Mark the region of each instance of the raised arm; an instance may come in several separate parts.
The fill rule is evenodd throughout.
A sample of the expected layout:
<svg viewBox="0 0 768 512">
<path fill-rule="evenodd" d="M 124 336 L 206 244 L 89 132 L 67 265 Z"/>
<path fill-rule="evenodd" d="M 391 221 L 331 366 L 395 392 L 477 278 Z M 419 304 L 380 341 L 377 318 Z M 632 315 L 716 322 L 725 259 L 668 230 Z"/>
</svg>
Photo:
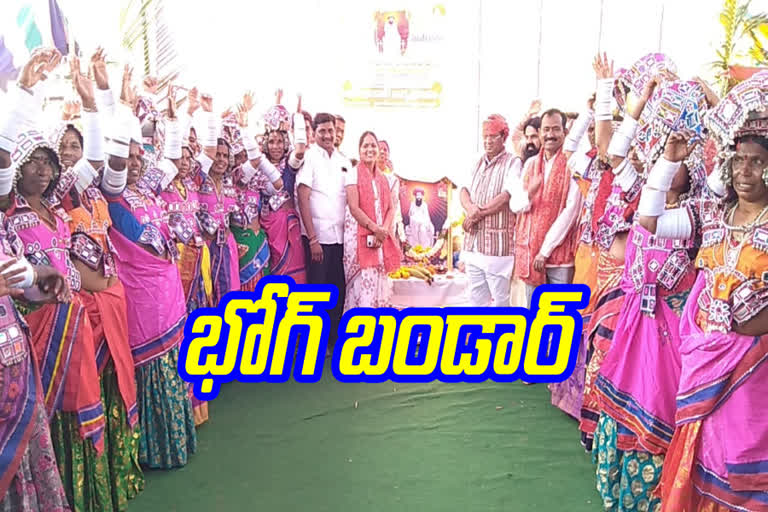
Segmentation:
<svg viewBox="0 0 768 512">
<path fill-rule="evenodd" d="M 22 69 L 17 83 L 18 87 L 12 89 L 8 96 L 10 108 L 0 115 L 0 209 L 7 210 L 10 206 L 10 196 L 13 186 L 15 170 L 12 166 L 11 154 L 15 149 L 18 137 L 22 132 L 35 126 L 41 111 L 43 98 L 41 94 L 37 94 L 35 90 L 36 85 L 47 78 L 46 74 L 55 68 L 60 61 L 61 56 L 56 50 L 41 50 L 34 54 Z"/>
<path fill-rule="evenodd" d="M 666 210 L 666 203 L 667 195 L 678 172 L 687 172 L 681 165 L 690 153 L 691 149 L 682 135 L 673 132 L 668 138 L 663 156 L 658 159 L 648 176 L 647 182 L 643 188 L 638 208 L 638 221 L 640 225 L 650 232 L 662 238 L 687 239 L 693 235 L 693 227 L 686 209 L 680 208 Z"/>
<path fill-rule="evenodd" d="M 597 81 L 594 109 L 595 109 L 595 142 L 598 150 L 598 154 L 603 156 L 607 154 L 613 132 L 612 125 L 613 118 L 612 109 L 612 104 L 613 90 L 615 81 L 614 74 L 614 66 L 612 61 L 608 61 L 607 54 L 603 53 L 601 57 L 598 53 L 593 62 L 593 67 Z"/>
</svg>

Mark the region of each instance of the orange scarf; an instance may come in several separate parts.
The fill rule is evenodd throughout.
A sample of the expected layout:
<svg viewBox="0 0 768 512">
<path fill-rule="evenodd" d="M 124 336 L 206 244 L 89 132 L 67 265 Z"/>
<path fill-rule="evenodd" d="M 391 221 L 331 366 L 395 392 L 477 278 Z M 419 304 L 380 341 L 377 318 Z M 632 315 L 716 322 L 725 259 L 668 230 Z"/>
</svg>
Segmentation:
<svg viewBox="0 0 768 512">
<path fill-rule="evenodd" d="M 383 221 L 385 220 L 393 206 L 391 198 L 388 180 L 381 172 L 376 172 L 376 167 L 372 172 L 362 161 L 357 168 L 358 174 L 357 185 L 359 200 L 359 207 L 374 223 L 376 219 L 375 195 L 373 189 L 373 184 L 375 179 L 378 195 L 378 200 Z M 358 261 L 361 268 L 374 268 L 378 266 L 378 249 L 367 247 L 366 241 L 368 236 L 374 233 L 358 223 Z M 401 265 L 402 255 L 398 246 L 390 235 L 382 245 L 384 264 L 387 273 L 396 270 Z"/>
<path fill-rule="evenodd" d="M 567 160 L 561 149 L 554 157 L 554 162 L 548 179 L 539 189 L 533 199 L 528 211 L 518 216 L 516 230 L 516 250 L 515 277 L 522 280 L 533 287 L 546 283 L 546 273 L 538 272 L 533 268 L 533 260 L 539 252 L 548 231 L 565 207 L 568 195 L 570 176 L 566 168 Z M 545 167 L 543 148 L 537 157 L 530 171 L 524 176 L 524 186 L 527 188 L 532 176 L 543 176 Z M 573 236 L 568 236 L 561 246 L 572 244 Z M 550 257 L 550 263 L 561 263 L 552 261 L 560 248 L 557 248 Z"/>
</svg>

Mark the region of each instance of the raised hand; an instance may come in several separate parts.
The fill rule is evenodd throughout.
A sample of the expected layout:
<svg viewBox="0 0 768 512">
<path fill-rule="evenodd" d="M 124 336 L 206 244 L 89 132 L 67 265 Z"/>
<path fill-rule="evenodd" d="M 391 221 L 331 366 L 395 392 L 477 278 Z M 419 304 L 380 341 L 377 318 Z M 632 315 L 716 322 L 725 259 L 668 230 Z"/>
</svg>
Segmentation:
<svg viewBox="0 0 768 512">
<path fill-rule="evenodd" d="M 302 95 L 303 94 L 299 93 L 297 95 L 297 101 L 298 99 L 297 106 L 297 113 L 301 113 L 302 111 Z"/>
<path fill-rule="evenodd" d="M 109 81 L 105 58 L 105 53 L 103 48 L 99 48 L 91 58 L 90 69 L 97 86 L 101 90 L 105 90 L 109 89 Z"/>
<path fill-rule="evenodd" d="M 18 81 L 21 86 L 27 88 L 32 88 L 39 82 L 47 79 L 47 74 L 49 70 L 55 68 L 54 63 L 57 57 L 60 62 L 60 53 L 53 54 L 51 50 L 45 50 L 41 49 L 34 52 L 31 57 L 22 70 Z"/>
<path fill-rule="evenodd" d="M 708 83 L 708 82 L 697 76 L 692 79 L 702 87 L 708 104 L 710 108 L 714 107 L 719 103 L 720 99 L 718 95 L 714 92 Z"/>
<path fill-rule="evenodd" d="M 612 60 L 609 62 L 607 55 L 608 54 L 604 52 L 602 56 L 599 54 L 596 55 L 593 61 L 593 69 L 595 72 L 596 78 L 597 80 L 606 79 L 610 79 L 614 78 L 614 61 Z"/>
<path fill-rule="evenodd" d="M 159 86 L 159 81 L 154 77 L 150 77 L 144 78 L 143 83 L 144 91 L 149 94 L 153 95 L 157 94 Z"/>
<path fill-rule="evenodd" d="M 255 101 L 253 92 L 248 92 L 243 95 L 243 100 L 242 104 L 238 106 L 238 109 L 241 105 L 245 109 L 246 112 L 250 112 L 255 106 Z"/>
<path fill-rule="evenodd" d="M 535 116 L 541 111 L 542 103 L 540 99 L 534 99 L 531 103 L 526 117 L 531 118 Z"/>
<path fill-rule="evenodd" d="M 200 103 L 202 108 L 204 112 L 211 113 L 213 110 L 213 100 L 211 96 L 209 95 L 202 95 L 201 98 Z"/>
<path fill-rule="evenodd" d="M 81 105 L 79 101 L 66 101 L 63 106 L 62 113 L 62 120 L 67 121 L 73 120 L 79 116 L 81 111 Z"/>
<path fill-rule="evenodd" d="M 664 158 L 671 162 L 680 162 L 686 159 L 694 149 L 695 145 L 688 145 L 686 139 L 682 134 L 676 133 L 672 133 L 667 140 L 664 152 Z"/>
<path fill-rule="evenodd" d="M 249 109 L 247 109 L 245 105 L 241 104 L 242 105 L 238 105 L 237 110 L 236 116 L 237 122 L 239 127 L 243 128 L 247 128 L 248 122 Z"/>
<path fill-rule="evenodd" d="M 124 68 L 121 90 L 121 101 L 132 109 L 135 108 L 138 96 L 137 88 L 132 85 L 132 78 L 133 68 L 127 64 Z"/>
<path fill-rule="evenodd" d="M 187 112 L 190 117 L 200 108 L 200 98 L 198 89 L 194 86 L 188 93 L 187 97 L 188 103 L 188 108 Z"/>
<path fill-rule="evenodd" d="M 61 62 L 62 58 L 62 54 L 56 49 L 49 49 L 47 52 L 47 60 L 44 66 L 44 71 L 47 73 L 51 73 Z"/>
<path fill-rule="evenodd" d="M 80 65 L 79 57 L 73 56 L 70 59 L 70 67 L 73 84 L 77 93 L 81 98 L 83 109 L 92 111 L 96 109 L 95 96 L 93 82 L 82 75 Z"/>
<path fill-rule="evenodd" d="M 177 104 L 176 100 L 177 90 L 172 83 L 169 83 L 168 88 L 168 117 L 171 121 L 177 119 Z"/>
<path fill-rule="evenodd" d="M 281 104 L 283 94 L 283 90 L 281 88 L 276 90 L 276 104 Z"/>
</svg>

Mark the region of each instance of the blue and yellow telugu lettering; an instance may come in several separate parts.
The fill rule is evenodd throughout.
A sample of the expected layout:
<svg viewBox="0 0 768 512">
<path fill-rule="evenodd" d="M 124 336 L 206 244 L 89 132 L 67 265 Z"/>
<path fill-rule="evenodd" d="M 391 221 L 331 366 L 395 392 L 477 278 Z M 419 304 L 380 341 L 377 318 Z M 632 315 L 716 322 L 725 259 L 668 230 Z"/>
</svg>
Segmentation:
<svg viewBox="0 0 768 512">
<path fill-rule="evenodd" d="M 335 306 L 339 293 L 334 286 L 296 284 L 291 278 L 280 276 L 270 276 L 261 280 L 254 292 L 229 292 L 216 308 L 201 308 L 191 313 L 186 323 L 184 337 L 180 347 L 178 369 L 182 379 L 193 384 L 194 395 L 201 400 L 211 400 L 219 394 L 221 384 L 235 380 L 243 382 L 283 382 L 288 379 L 293 362 L 294 346 L 298 345 L 294 378 L 302 382 L 314 382 L 321 378 L 330 322 L 327 311 Z"/>
<path fill-rule="evenodd" d="M 530 308 L 412 308 L 401 311 L 390 308 L 358 308 L 344 313 L 339 330 L 339 340 L 334 348 L 331 364 L 334 377 L 341 382 L 381 382 L 389 380 L 400 382 L 480 382 L 489 379 L 507 383 L 521 378 L 529 382 L 562 382 L 573 373 L 580 344 L 583 322 L 579 311 L 588 305 L 590 290 L 586 285 L 543 285 L 535 290 Z M 191 314 L 187 322 L 179 358 L 179 374 L 193 385 L 195 396 L 202 400 L 216 398 L 222 384 L 235 379 L 244 382 L 285 382 L 291 375 L 299 382 L 315 382 L 321 379 L 331 323 L 327 311 L 333 308 L 338 298 L 338 291 L 333 286 L 297 284 L 287 277 L 269 276 L 262 279 L 253 293 L 233 292 L 226 295 L 219 307 L 199 309 Z"/>
<path fill-rule="evenodd" d="M 381 382 L 389 380 L 400 382 L 478 382 L 490 379 L 505 382 L 521 379 L 531 382 L 561 382 L 573 373 L 581 339 L 582 319 L 579 313 L 588 303 L 590 291 L 585 285 L 546 285 L 537 288 L 532 300 L 532 309 L 518 308 L 412 308 L 402 311 L 390 309 L 358 309 L 346 312 L 341 323 L 339 341 L 333 352 L 332 370 L 336 379 L 343 382 Z"/>
</svg>

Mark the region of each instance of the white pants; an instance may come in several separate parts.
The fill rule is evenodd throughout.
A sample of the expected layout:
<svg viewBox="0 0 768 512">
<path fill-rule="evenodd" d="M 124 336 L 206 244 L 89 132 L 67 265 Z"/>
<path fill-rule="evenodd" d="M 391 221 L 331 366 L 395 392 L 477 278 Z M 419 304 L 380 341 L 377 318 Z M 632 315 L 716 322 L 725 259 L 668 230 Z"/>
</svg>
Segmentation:
<svg viewBox="0 0 768 512">
<path fill-rule="evenodd" d="M 486 307 L 492 305 L 496 307 L 510 307 L 510 291 L 511 281 L 509 277 L 502 276 L 489 273 L 476 266 L 471 264 L 467 264 L 467 274 L 469 278 L 470 294 L 470 304 L 474 307 Z"/>
<path fill-rule="evenodd" d="M 572 265 L 571 267 L 554 267 L 546 268 L 546 280 L 547 284 L 571 284 L 573 279 L 575 269 Z M 527 307 L 530 308 L 533 294 L 536 287 L 526 284 Z"/>
</svg>

